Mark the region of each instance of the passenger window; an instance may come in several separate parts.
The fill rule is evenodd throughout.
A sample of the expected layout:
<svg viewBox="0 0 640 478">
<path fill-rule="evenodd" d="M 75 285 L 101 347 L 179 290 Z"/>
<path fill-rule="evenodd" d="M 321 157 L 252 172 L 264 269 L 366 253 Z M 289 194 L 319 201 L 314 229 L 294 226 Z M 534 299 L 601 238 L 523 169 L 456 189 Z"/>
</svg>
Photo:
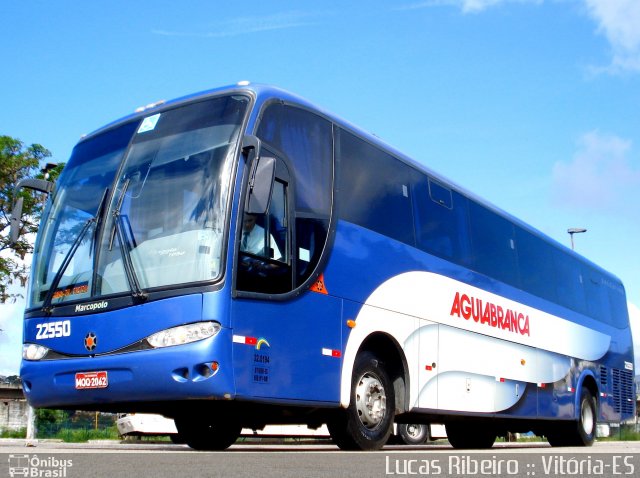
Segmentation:
<svg viewBox="0 0 640 478">
<path fill-rule="evenodd" d="M 280 150 L 292 164 L 292 173 L 295 179 L 295 197 L 291 208 L 295 210 L 295 238 L 296 250 L 292 252 L 291 258 L 295 265 L 295 287 L 300 286 L 313 274 L 319 262 L 328 237 L 329 221 L 331 214 L 333 182 L 333 131 L 332 124 L 324 118 L 303 109 L 277 102 L 267 106 L 260 121 L 257 134 L 266 143 Z"/>
<path fill-rule="evenodd" d="M 612 308 L 610 302 L 609 290 L 604 281 L 603 276 L 594 270 L 587 270 L 587 278 L 585 286 L 585 293 L 587 300 L 587 304 L 589 315 L 607 324 L 612 324 L 611 316 Z"/>
<path fill-rule="evenodd" d="M 477 271 L 495 279 L 519 287 L 516 256 L 516 247 L 514 235 L 514 227 L 511 222 L 485 207 L 470 201 L 470 217 L 471 237 L 474 254 L 474 262 L 473 266 Z"/>
<path fill-rule="evenodd" d="M 413 246 L 415 242 L 410 194 L 411 168 L 394 157 L 351 134 L 341 131 L 340 138 L 340 211 L 341 218 L 397 240 Z"/>
<path fill-rule="evenodd" d="M 413 186 L 414 192 L 413 196 L 415 216 L 415 229 L 417 245 L 420 249 L 456 263 L 465 264 L 469 263 L 470 249 L 468 238 L 467 209 L 467 199 L 421 174 L 416 174 L 417 178 Z"/>
<path fill-rule="evenodd" d="M 518 262 L 522 287 L 523 289 L 548 300 L 554 301 L 558 301 L 556 283 L 556 270 L 554 262 L 554 248 L 545 241 L 530 232 L 518 227 L 516 230 L 516 237 L 518 257 Z"/>
<path fill-rule="evenodd" d="M 629 322 L 628 313 L 628 309 L 624 289 L 621 284 L 614 283 L 609 290 L 609 299 L 611 310 L 612 324 L 616 327 L 621 329 L 627 327 Z"/>
<path fill-rule="evenodd" d="M 573 257 L 558 249 L 554 249 L 555 274 L 551 280 L 556 282 L 558 298 L 561 303 L 567 307 L 581 313 L 586 314 L 588 310 L 586 302 L 585 291 L 586 285 L 584 280 L 590 280 L 584 276 L 581 263 Z"/>
</svg>

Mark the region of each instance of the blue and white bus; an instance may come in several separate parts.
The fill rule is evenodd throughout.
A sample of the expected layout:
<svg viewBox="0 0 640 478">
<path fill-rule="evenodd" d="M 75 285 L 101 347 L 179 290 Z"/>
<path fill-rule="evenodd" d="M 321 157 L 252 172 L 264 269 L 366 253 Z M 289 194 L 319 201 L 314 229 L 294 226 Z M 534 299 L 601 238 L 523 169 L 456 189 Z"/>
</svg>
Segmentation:
<svg viewBox="0 0 640 478">
<path fill-rule="evenodd" d="M 385 445 L 394 423 L 444 423 L 452 446 L 459 448 L 490 448 L 499 434 L 532 430 L 547 437 L 552 445 L 592 445 L 597 423 L 619 422 L 634 416 L 633 351 L 624 287 L 615 277 L 513 217 L 469 193 L 382 143 L 379 139 L 280 89 L 242 83 L 145 108 L 84 137 L 77 145 L 49 199 L 36 243 L 24 327 L 22 377 L 26 396 L 33 407 L 159 413 L 174 419 L 181 437 L 194 449 L 223 449 L 234 443 L 242 428 L 259 428 L 269 424 L 327 425 L 334 442 L 342 449 L 375 450 Z M 51 185 L 22 184 L 49 192 Z"/>
</svg>

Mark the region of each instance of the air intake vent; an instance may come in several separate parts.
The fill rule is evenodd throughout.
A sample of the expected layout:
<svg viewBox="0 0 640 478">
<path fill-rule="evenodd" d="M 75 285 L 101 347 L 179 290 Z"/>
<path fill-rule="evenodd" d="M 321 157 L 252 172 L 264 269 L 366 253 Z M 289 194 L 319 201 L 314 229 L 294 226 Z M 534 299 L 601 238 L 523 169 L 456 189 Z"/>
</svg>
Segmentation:
<svg viewBox="0 0 640 478">
<path fill-rule="evenodd" d="M 600 369 L 600 380 L 601 388 L 602 390 L 606 390 L 608 383 L 608 377 L 607 368 L 601 364 Z"/>
<path fill-rule="evenodd" d="M 614 410 L 617 412 L 627 416 L 632 415 L 634 410 L 633 375 L 631 371 L 624 370 L 612 369 Z"/>
</svg>

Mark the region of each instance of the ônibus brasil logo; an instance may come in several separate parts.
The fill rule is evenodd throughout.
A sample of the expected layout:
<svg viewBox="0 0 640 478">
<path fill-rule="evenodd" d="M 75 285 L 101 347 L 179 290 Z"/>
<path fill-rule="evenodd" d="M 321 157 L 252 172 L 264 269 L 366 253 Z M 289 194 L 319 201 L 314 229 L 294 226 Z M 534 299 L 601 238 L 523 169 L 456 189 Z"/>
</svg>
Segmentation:
<svg viewBox="0 0 640 478">
<path fill-rule="evenodd" d="M 67 477 L 67 469 L 73 466 L 73 460 L 69 459 L 60 459 L 52 456 L 40 457 L 38 455 L 18 454 L 10 454 L 8 458 L 9 466 L 9 477 L 15 477 L 19 476 L 28 477 L 40 477 L 63 478 Z"/>
</svg>

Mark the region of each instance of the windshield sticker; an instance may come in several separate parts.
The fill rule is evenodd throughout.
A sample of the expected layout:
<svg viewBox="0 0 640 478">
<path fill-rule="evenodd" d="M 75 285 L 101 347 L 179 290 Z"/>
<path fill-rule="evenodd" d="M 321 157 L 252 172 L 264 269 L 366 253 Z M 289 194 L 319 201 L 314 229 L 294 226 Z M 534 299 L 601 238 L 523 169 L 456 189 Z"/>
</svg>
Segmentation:
<svg viewBox="0 0 640 478">
<path fill-rule="evenodd" d="M 138 134 L 154 130 L 159 119 L 161 115 L 160 113 L 159 113 L 152 116 L 145 118 L 140 125 L 140 126 L 138 130 Z"/>
</svg>

